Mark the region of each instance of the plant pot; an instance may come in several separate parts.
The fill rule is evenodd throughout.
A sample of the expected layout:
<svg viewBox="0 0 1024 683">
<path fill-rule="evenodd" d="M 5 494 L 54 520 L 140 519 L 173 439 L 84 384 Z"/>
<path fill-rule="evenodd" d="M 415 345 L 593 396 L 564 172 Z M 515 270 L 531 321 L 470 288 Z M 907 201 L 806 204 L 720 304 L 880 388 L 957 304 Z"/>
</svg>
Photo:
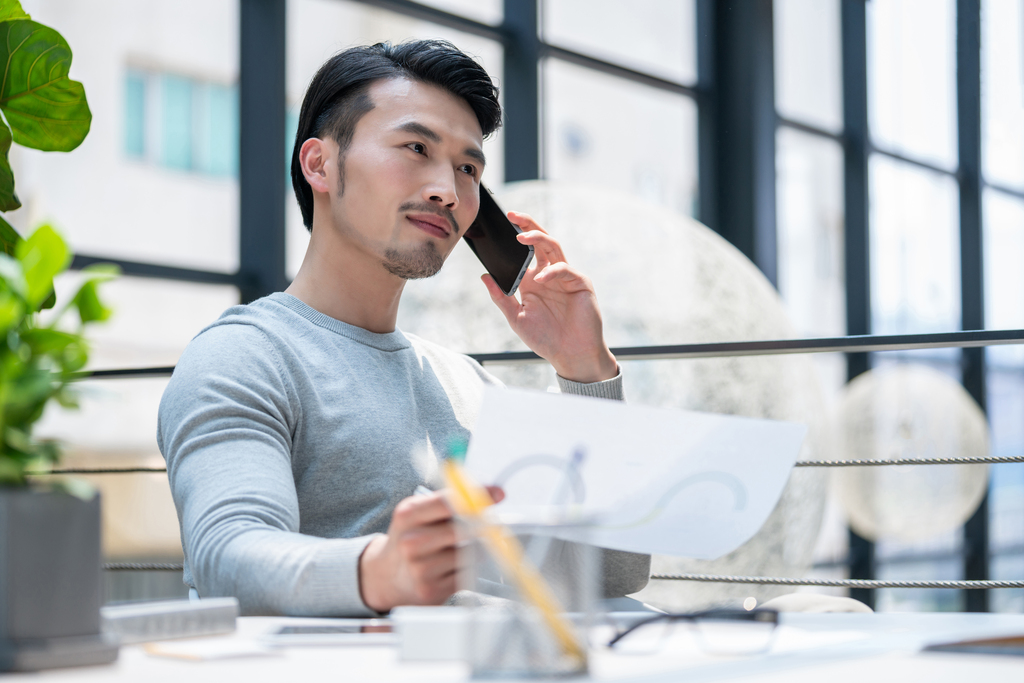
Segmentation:
<svg viewBox="0 0 1024 683">
<path fill-rule="evenodd" d="M 0 671 L 31 670 L 80 665 L 109 663 L 117 658 L 117 641 L 101 633 L 100 608 L 102 600 L 102 566 L 100 538 L 100 501 L 98 495 L 87 501 L 53 490 L 0 488 Z"/>
</svg>

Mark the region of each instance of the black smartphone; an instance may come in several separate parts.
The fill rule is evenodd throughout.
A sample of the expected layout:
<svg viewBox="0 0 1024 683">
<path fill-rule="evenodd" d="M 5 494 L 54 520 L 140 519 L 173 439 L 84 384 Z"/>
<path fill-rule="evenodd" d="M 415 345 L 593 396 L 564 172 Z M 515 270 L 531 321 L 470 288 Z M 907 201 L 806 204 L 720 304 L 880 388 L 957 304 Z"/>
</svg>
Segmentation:
<svg viewBox="0 0 1024 683">
<path fill-rule="evenodd" d="M 506 295 L 514 294 L 533 258 L 535 248 L 520 243 L 515 237 L 523 231 L 509 221 L 505 213 L 498 205 L 487 188 L 480 184 L 480 207 L 477 217 L 465 232 L 464 237 L 469 246 Z"/>
</svg>

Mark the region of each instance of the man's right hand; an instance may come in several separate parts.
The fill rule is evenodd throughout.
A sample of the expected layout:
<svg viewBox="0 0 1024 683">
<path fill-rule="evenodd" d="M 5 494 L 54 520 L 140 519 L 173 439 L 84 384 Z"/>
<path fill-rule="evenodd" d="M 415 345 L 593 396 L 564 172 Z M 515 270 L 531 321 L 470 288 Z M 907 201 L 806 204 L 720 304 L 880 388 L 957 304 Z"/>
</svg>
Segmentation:
<svg viewBox="0 0 1024 683">
<path fill-rule="evenodd" d="M 359 578 L 361 594 L 365 605 L 378 612 L 387 612 L 400 605 L 440 605 L 457 590 L 457 537 L 452 512 L 445 499 L 443 491 L 429 495 L 415 496 L 404 499 L 396 506 L 387 534 L 374 538 L 367 546 L 359 560 Z M 496 503 L 505 497 L 499 487 L 488 487 L 488 491 Z"/>
</svg>

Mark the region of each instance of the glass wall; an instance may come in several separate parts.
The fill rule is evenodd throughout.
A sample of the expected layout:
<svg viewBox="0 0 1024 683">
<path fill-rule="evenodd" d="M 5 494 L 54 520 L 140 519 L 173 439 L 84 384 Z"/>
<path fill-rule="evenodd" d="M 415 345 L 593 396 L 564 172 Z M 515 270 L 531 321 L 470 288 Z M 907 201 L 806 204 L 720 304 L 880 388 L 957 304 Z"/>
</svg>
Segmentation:
<svg viewBox="0 0 1024 683">
<path fill-rule="evenodd" d="M 695 0 L 639 0 L 625 4 L 616 0 L 542 0 L 541 33 L 546 42 L 634 69 L 686 84 L 695 84 L 697 79 L 695 28 Z"/>
<path fill-rule="evenodd" d="M 845 272 L 842 43 L 840 0 L 774 0 L 776 175 L 779 311 L 736 310 L 734 328 L 719 328 L 699 317 L 712 309 L 694 294 L 717 274 L 685 257 L 698 195 L 698 105 L 684 90 L 697 84 L 697 4 L 695 0 L 541 0 L 537 36 L 547 45 L 537 59 L 540 140 L 541 176 L 565 188 L 560 202 L 549 202 L 525 185 L 504 184 L 505 138 L 501 130 L 484 143 L 489 162 L 485 180 L 511 208 L 529 207 L 559 229 L 571 256 L 597 283 L 612 344 L 635 345 L 742 338 L 842 336 L 846 333 L 846 298 L 850 275 Z M 65 232 L 77 253 L 231 275 L 239 269 L 238 148 L 239 1 L 23 0 L 29 13 L 61 30 L 76 52 L 71 76 L 85 83 L 95 118 L 88 140 L 71 155 L 50 155 L 15 147 L 11 155 L 24 208 L 8 216 L 22 233 L 47 220 Z M 961 324 L 956 77 L 956 2 L 952 0 L 873 0 L 867 3 L 868 105 L 872 152 L 868 171 L 871 322 L 875 334 L 955 331 Z M 1024 328 L 1020 261 L 1024 243 L 1024 13 L 1018 0 L 982 0 L 982 82 L 986 327 Z M 474 56 L 504 85 L 504 46 L 496 36 L 504 19 L 502 0 L 422 0 L 421 4 L 480 24 L 474 29 L 437 17 L 444 25 L 354 0 L 287 0 L 287 159 L 305 87 L 326 58 L 351 45 L 429 37 L 448 39 Z M 107 288 L 118 315 L 94 333 L 94 369 L 173 365 L 192 336 L 239 299 L 235 286 L 126 277 Z M 151 422 L 165 379 L 87 384 L 84 411 L 76 417 L 48 413 L 39 431 L 69 441 L 69 462 L 158 463 Z M 521 348 L 477 282 L 479 266 L 460 247 L 438 278 L 409 284 L 400 316 L 402 327 L 467 352 Z M 988 349 L 988 408 L 993 454 L 1024 452 L 1024 351 L 1014 346 Z M 1019 578 L 1024 567 L 1024 464 L 991 468 L 992 578 Z M 960 535 L 952 533 L 919 544 L 879 543 L 880 577 L 960 578 Z M 639 401 L 673 406 L 682 393 L 657 388 L 695 380 L 711 364 L 631 363 L 630 389 Z M 826 408 L 833 410 L 847 378 L 844 357 L 820 354 L 808 362 Z M 297 272 L 309 239 L 285 177 L 288 276 Z M 832 504 L 814 556 L 824 566 L 846 554 L 845 522 Z M 884 592 L 879 608 L 956 608 L 960 594 Z M 959 352 L 875 355 L 877 367 L 917 361 L 959 378 Z M 506 382 L 544 388 L 554 379 L 542 366 L 494 369 Z M 994 591 L 995 609 L 1024 610 L 1024 591 Z M 701 399 L 741 402 L 740 396 L 715 384 Z M 115 17 L 118 31 L 101 31 L 105 17 Z M 588 60 L 604 61 L 611 69 L 588 68 Z M 76 276 L 70 275 L 59 284 L 65 292 Z M 629 70 L 655 77 L 631 80 Z M 657 87 L 656 78 L 683 88 Z M 109 552 L 128 557 L 127 545 Z"/>
<path fill-rule="evenodd" d="M 989 185 L 983 200 L 986 326 L 995 329 L 1024 329 L 1024 284 L 1019 263 L 1024 250 L 1024 6 L 1012 0 L 982 0 L 982 157 L 984 178 Z M 1020 455 L 1024 450 L 1024 346 L 1007 346 L 987 348 L 989 417 L 992 431 L 992 452 L 996 455 Z M 1024 577 L 1024 463 L 994 465 L 990 492 L 991 546 L 993 552 L 992 579 Z M 1024 612 L 1024 590 L 994 591 L 991 608 L 998 611 Z"/>
<path fill-rule="evenodd" d="M 953 0 L 874 0 L 866 4 L 869 126 L 872 151 L 868 173 L 871 329 L 876 335 L 951 331 L 961 328 L 960 221 L 957 139 L 956 4 Z M 842 275 L 841 218 L 830 220 L 827 199 L 843 187 L 841 154 L 842 104 L 840 1 L 775 0 L 776 108 L 783 120 L 777 139 L 777 204 L 779 257 L 779 289 L 798 325 L 810 336 L 841 334 L 843 284 L 857 287 Z M 1015 0 L 985 0 L 982 4 L 983 180 L 993 188 L 985 191 L 983 211 L 986 328 L 1021 328 L 1018 276 L 1024 190 L 1024 79 L 1021 75 L 1024 14 Z M 1020 346 L 987 348 L 988 412 L 992 454 L 1017 454 L 1021 451 L 1022 359 Z M 1020 577 L 1024 539 L 1019 502 L 1024 466 L 1008 465 L 991 468 L 990 514 L 993 577 Z M 910 545 L 883 538 L 876 548 L 879 578 L 962 578 L 961 533 L 957 531 Z M 961 606 L 962 595 L 948 591 L 879 591 L 879 609 L 953 609 Z M 959 380 L 960 352 L 949 350 L 875 355 L 873 365 L 879 369 L 907 363 L 921 363 Z M 994 591 L 991 596 L 993 609 L 1020 609 L 1023 592 Z M 837 532 L 830 551 L 824 534 L 818 558 L 828 567 L 845 539 Z M 831 387 L 840 387 L 843 369 L 838 359 Z"/>
<path fill-rule="evenodd" d="M 692 99 L 629 82 L 551 58 L 543 66 L 544 120 L 544 177 L 556 181 L 588 184 L 634 195 L 648 202 L 668 207 L 687 215 L 694 215 L 697 195 L 696 106 Z"/>
</svg>

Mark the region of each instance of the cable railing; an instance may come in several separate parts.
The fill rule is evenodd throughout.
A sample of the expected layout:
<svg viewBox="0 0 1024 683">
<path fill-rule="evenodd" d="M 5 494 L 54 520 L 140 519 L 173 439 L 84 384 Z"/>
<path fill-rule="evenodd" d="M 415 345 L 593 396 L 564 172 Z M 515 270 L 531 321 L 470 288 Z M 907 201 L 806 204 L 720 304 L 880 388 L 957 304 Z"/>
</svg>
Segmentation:
<svg viewBox="0 0 1024 683">
<path fill-rule="evenodd" d="M 740 341 L 622 347 L 613 347 L 611 351 L 619 361 L 645 360 L 677 360 L 728 357 L 823 353 L 858 353 L 953 348 L 974 348 L 991 346 L 1024 344 L 1024 329 L 1008 330 L 977 330 L 940 333 L 890 335 L 872 335 L 756 341 Z M 173 374 L 174 366 L 152 366 L 154 367 L 102 369 L 80 372 L 77 379 L 123 379 L 166 376 Z M 482 364 L 516 364 L 545 361 L 532 351 L 507 351 L 499 352 L 465 354 Z"/>
<path fill-rule="evenodd" d="M 612 352 L 619 361 L 644 360 L 675 360 L 799 354 L 888 352 L 948 348 L 974 348 L 991 346 L 1024 344 L 1024 329 L 1010 330 L 975 330 L 944 333 L 848 336 L 842 337 L 718 342 L 612 348 Z M 687 573 L 657 574 L 651 576 L 651 580 L 874 589 L 902 588 L 977 590 L 1009 588 L 1024 588 L 1024 580 L 895 580 L 752 576 Z M 824 460 L 797 461 L 793 467 L 806 468 L 960 465 L 1023 463 L 1024 455 L 963 457 Z M 108 369 L 82 372 L 78 379 L 127 379 L 167 376 L 173 374 L 174 366 Z M 33 473 L 33 476 L 60 475 L 146 474 L 167 472 L 163 467 L 125 467 L 121 468 L 65 468 Z M 472 353 L 468 355 L 482 364 L 518 364 L 544 361 L 530 351 L 507 351 L 492 353 Z M 108 571 L 183 571 L 182 563 L 111 562 L 103 566 Z"/>
</svg>

